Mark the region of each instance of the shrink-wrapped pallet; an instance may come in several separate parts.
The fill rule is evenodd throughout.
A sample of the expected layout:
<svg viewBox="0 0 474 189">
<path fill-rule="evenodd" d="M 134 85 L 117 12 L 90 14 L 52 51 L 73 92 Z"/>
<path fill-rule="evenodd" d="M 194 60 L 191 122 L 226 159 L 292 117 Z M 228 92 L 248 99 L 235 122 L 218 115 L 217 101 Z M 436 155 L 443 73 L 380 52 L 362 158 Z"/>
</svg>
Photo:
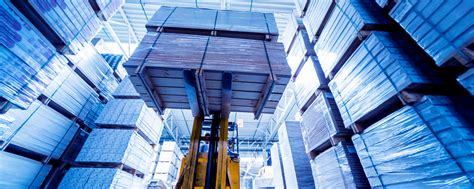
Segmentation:
<svg viewBox="0 0 474 189">
<path fill-rule="evenodd" d="M 55 35 L 54 39 L 48 39 L 53 40 L 58 49 L 68 54 L 76 54 L 89 42 L 102 27 L 101 23 L 88 1 L 63 1 L 65 0 L 50 2 L 45 2 L 38 0 L 29 0 L 28 2 L 31 7 L 30 13 L 26 11 L 22 12 L 36 18 L 39 17 L 43 22 L 35 23 L 38 25 L 45 24 L 49 25 L 48 29 L 52 29 Z"/>
<path fill-rule="evenodd" d="M 39 188 L 51 169 L 51 165 L 44 164 L 40 162 L 27 158 L 10 153 L 2 151 L 0 151 L 0 188 Z"/>
<path fill-rule="evenodd" d="M 132 174 L 116 168 L 70 168 L 66 173 L 61 182 L 58 188 L 66 189 L 75 188 L 143 188 L 144 184 L 143 179 Z"/>
<path fill-rule="evenodd" d="M 61 72 L 47 88 L 43 91 L 43 95 L 51 100 L 72 115 L 77 117 L 81 120 L 85 120 L 89 112 L 90 111 L 95 109 L 100 103 L 98 94 L 82 79 L 72 70 L 68 67 L 65 67 Z"/>
<path fill-rule="evenodd" d="M 300 30 L 304 29 L 304 25 L 302 19 L 297 17 L 298 16 L 291 15 L 288 20 L 288 22 L 285 28 L 283 33 L 281 35 L 280 39 L 282 43 L 283 43 L 285 48 L 285 52 L 289 52 L 288 51 L 295 36 L 298 32 Z"/>
<path fill-rule="evenodd" d="M 474 95 L 474 68 L 470 68 L 470 69 L 457 78 L 458 82 L 472 95 Z"/>
<path fill-rule="evenodd" d="M 140 98 L 140 94 L 138 93 L 137 92 L 133 85 L 133 83 L 131 82 L 129 77 L 127 76 L 122 80 L 116 89 L 113 94 L 114 97 L 118 99 L 127 99 Z"/>
<path fill-rule="evenodd" d="M 141 134 L 145 135 L 146 138 L 149 143 L 154 144 L 158 143 L 162 133 L 164 125 L 161 119 L 156 113 L 153 109 L 147 107 L 144 102 L 140 99 L 114 99 L 109 102 L 106 105 L 100 116 L 97 119 L 95 123 L 100 127 L 107 127 L 130 128 L 137 128 Z"/>
<path fill-rule="evenodd" d="M 300 30 L 294 35 L 296 35 L 292 43 L 287 56 L 288 64 L 290 67 L 293 76 L 299 75 L 298 74 L 300 66 L 304 63 L 304 61 L 308 59 L 308 56 L 314 56 L 315 54 L 312 44 L 309 41 L 308 36 L 306 30 Z"/>
<path fill-rule="evenodd" d="M 308 9 L 303 19 L 304 24 L 309 36 L 310 41 L 315 43 L 317 39 L 321 33 L 321 32 L 324 27 L 325 22 L 324 21 L 328 19 L 331 14 L 332 10 L 334 6 L 334 1 L 332 0 L 320 0 L 316 1 L 310 1 L 308 5 Z"/>
<path fill-rule="evenodd" d="M 90 2 L 92 7 L 96 13 L 98 17 L 102 20 L 106 21 L 110 19 L 124 3 L 124 0 L 92 0 L 88 2 Z"/>
<path fill-rule="evenodd" d="M 300 122 L 294 121 L 286 121 L 284 125 L 281 126 L 278 132 L 278 135 L 283 165 L 283 169 L 285 180 L 286 188 L 314 188 L 315 186 L 313 178 L 311 172 L 311 167 L 308 156 L 306 155 L 305 150 L 302 134 L 301 133 Z"/>
<path fill-rule="evenodd" d="M 408 89 L 416 89 L 438 85 L 444 85 L 445 83 L 435 70 L 436 66 L 432 65 L 429 60 L 424 59 L 417 55 L 415 50 L 406 41 L 394 34 L 386 32 L 374 32 L 362 43 L 330 82 L 329 86 L 339 109 L 346 128 L 350 127 L 354 123 L 369 118 L 387 105 L 389 101 L 393 100 L 399 92 Z"/>
<path fill-rule="evenodd" d="M 350 130 L 345 129 L 338 109 L 336 104 L 334 98 L 330 92 L 321 91 L 317 96 L 313 103 L 309 106 L 307 110 L 303 113 L 301 123 L 301 129 L 305 145 L 306 153 L 309 153 L 314 150 L 321 151 L 331 146 L 331 137 L 338 137 L 345 136 L 350 134 Z"/>
<path fill-rule="evenodd" d="M 319 60 L 317 56 L 310 56 L 303 66 L 300 72 L 294 81 L 294 88 L 296 99 L 296 103 L 300 109 L 305 109 L 311 102 L 320 89 L 327 89 L 328 82 L 324 75 L 320 65 Z"/>
<path fill-rule="evenodd" d="M 183 157 L 178 145 L 174 142 L 167 141 L 166 143 L 165 141 L 161 147 L 161 150 L 159 159 L 155 172 L 153 179 L 157 179 L 170 183 L 174 182 L 177 178 L 179 173 L 179 171 L 181 164 L 181 160 Z"/>
<path fill-rule="evenodd" d="M 27 110 L 12 109 L 5 114 L 15 119 L 5 127 L 0 127 L 0 141 L 5 145 L 12 144 L 40 154 L 46 157 L 50 157 L 54 159 L 59 159 L 66 148 L 69 144 L 79 127 L 77 124 L 49 107 L 44 105 L 35 100 Z"/>
<path fill-rule="evenodd" d="M 334 75 L 338 67 L 344 62 L 340 62 L 346 52 L 349 52 L 354 49 L 353 45 L 356 44 L 360 37 L 367 35 L 368 32 L 375 29 L 382 29 L 389 23 L 388 20 L 379 7 L 375 4 L 371 2 L 362 0 L 340 0 L 335 3 L 334 9 L 325 26 L 317 40 L 314 48 L 317 54 L 320 59 L 321 65 L 326 76 Z"/>
<path fill-rule="evenodd" d="M 144 174 L 146 174 L 148 169 L 151 165 L 154 152 L 152 146 L 133 130 L 109 129 L 94 129 L 89 136 L 76 159 L 76 162 L 97 163 L 97 164 L 104 163 L 112 163 L 123 164 L 139 171 Z"/>
<path fill-rule="evenodd" d="M 474 43 L 474 31 L 472 19 L 474 16 L 474 3 L 468 0 L 446 1 L 402 0 L 398 0 L 390 11 L 389 15 L 405 29 L 410 36 L 433 58 L 438 66 L 448 66 L 456 62 L 468 66 L 472 66 L 473 59 L 472 50 L 469 46 Z M 388 5 L 387 1 L 378 1 L 379 5 L 384 6 Z"/>
<path fill-rule="evenodd" d="M 272 164 L 274 180 L 275 189 L 284 189 L 285 187 L 283 163 L 281 157 L 282 156 L 280 150 L 279 143 L 274 143 L 271 148 L 271 152 L 270 150 L 271 156 Z"/>
<path fill-rule="evenodd" d="M 0 9 L 4 22 L 0 23 L 2 29 L 2 33 L 0 39 L 1 44 L 0 49 L 1 54 L 0 59 L 2 63 L 0 70 L 0 76 L 2 80 L 0 83 L 0 97 L 4 98 L 13 104 L 25 110 L 35 100 L 66 64 L 65 59 L 60 55 L 56 53 L 54 47 L 34 26 L 28 19 L 23 16 L 10 2 L 2 1 Z"/>
<path fill-rule="evenodd" d="M 369 188 L 369 183 L 365 175 L 362 167 L 360 163 L 355 149 L 353 145 L 345 142 L 341 142 L 325 151 L 317 156 L 311 162 L 316 188 Z"/>
<path fill-rule="evenodd" d="M 472 188 L 474 171 L 473 163 L 474 157 L 474 130 L 472 126 L 472 103 L 458 109 L 458 105 L 446 97 L 432 96 L 414 106 L 406 106 L 370 126 L 361 133 L 352 137 L 358 155 L 371 186 L 379 188 L 437 188 L 441 187 L 458 188 Z M 469 117 L 463 117 L 464 113 L 471 114 Z"/>
<path fill-rule="evenodd" d="M 125 62 L 125 58 L 123 55 L 113 54 L 102 54 L 103 57 L 107 62 L 114 72 L 114 75 L 118 78 L 122 80 L 128 75 L 126 71 L 123 67 L 123 63 Z"/>
</svg>

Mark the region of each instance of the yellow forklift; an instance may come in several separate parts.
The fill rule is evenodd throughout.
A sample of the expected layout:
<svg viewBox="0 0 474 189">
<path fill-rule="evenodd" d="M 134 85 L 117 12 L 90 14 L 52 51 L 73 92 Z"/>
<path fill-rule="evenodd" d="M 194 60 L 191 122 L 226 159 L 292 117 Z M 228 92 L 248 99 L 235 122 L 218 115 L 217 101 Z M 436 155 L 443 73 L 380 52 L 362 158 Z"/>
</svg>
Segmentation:
<svg viewBox="0 0 474 189">
<path fill-rule="evenodd" d="M 222 189 L 226 188 L 231 189 L 236 189 L 240 188 L 240 176 L 238 138 L 238 126 L 234 123 L 229 123 L 227 117 L 223 117 L 218 113 L 213 113 L 210 119 L 206 119 L 202 116 L 195 117 L 194 120 L 192 133 L 190 141 L 190 146 L 188 154 L 183 158 L 178 181 L 175 188 L 180 189 L 203 188 L 207 189 L 216 188 Z M 229 141 L 229 133 L 231 136 Z"/>
</svg>

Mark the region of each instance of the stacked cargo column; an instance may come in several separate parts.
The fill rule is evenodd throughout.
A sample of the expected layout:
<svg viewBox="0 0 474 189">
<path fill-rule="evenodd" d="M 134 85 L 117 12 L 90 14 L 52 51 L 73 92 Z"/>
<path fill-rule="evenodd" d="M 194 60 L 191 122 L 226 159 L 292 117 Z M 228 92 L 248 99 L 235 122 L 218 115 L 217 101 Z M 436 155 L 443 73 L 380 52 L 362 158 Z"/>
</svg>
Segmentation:
<svg viewBox="0 0 474 189">
<path fill-rule="evenodd" d="M 94 48 L 89 45 L 89 40 L 101 29 L 101 23 L 88 1 L 82 2 L 67 2 L 47 3 L 36 1 L 2 1 L 1 10 L 4 20 L 0 25 L 8 32 L 2 32 L 6 35 L 0 40 L 2 44 L 2 66 L 1 70 L 2 80 L 0 87 L 1 111 L 0 120 L 0 155 L 2 159 L 0 185 L 6 187 L 32 187 L 49 186 L 50 179 L 55 170 L 65 165 L 74 154 L 74 147 L 80 145 L 76 140 L 86 136 L 89 131 L 95 127 L 94 122 L 107 99 L 118 84 L 112 74 L 112 70 Z M 111 13 L 115 12 L 116 8 L 110 9 Z M 114 1 L 120 4 L 124 1 Z"/>
<path fill-rule="evenodd" d="M 352 135 L 353 145 L 348 141 L 330 143 L 333 147 L 310 154 L 316 187 L 338 186 L 343 187 L 392 187 L 439 187 L 448 185 L 452 187 L 471 188 L 473 183 L 471 163 L 474 158 L 472 136 L 474 132 L 472 119 L 472 93 L 467 92 L 472 88 L 472 74 L 467 70 L 472 68 L 472 24 L 465 17 L 473 13 L 473 5 L 463 1 L 441 4 L 424 1 L 377 1 L 384 9 L 371 2 L 356 0 L 329 1 L 309 1 L 303 19 L 322 69 L 322 78 L 326 79 L 329 89 L 327 93 L 321 92 L 307 108 L 303 105 L 303 116 L 302 127 L 307 123 L 312 123 L 309 128 L 318 128 L 318 125 L 331 125 L 326 128 L 309 132 L 307 138 L 314 141 L 311 148 L 322 146 L 328 128 L 337 131 L 343 131 L 348 136 Z M 465 86 L 467 90 L 462 89 L 456 82 L 457 70 L 466 70 L 465 75 L 458 77 L 459 82 Z M 296 77 L 295 86 L 302 72 L 307 69 L 303 68 Z M 329 110 L 339 114 L 327 114 Z M 333 103 L 328 101 L 329 93 Z"/>
</svg>

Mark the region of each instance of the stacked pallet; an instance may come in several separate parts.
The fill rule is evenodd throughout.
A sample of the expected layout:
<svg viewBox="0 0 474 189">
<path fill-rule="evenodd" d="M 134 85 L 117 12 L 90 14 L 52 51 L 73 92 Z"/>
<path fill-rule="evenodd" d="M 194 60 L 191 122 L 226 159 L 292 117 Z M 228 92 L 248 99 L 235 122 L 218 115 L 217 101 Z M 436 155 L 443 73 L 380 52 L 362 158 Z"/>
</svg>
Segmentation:
<svg viewBox="0 0 474 189">
<path fill-rule="evenodd" d="M 353 141 L 365 172 L 372 187 L 420 188 L 437 187 L 472 188 L 474 181 L 473 176 L 474 171 L 472 161 L 474 157 L 473 142 L 474 131 L 472 127 L 472 104 L 464 100 L 462 105 L 443 96 L 432 96 L 413 106 L 406 106 L 396 111 L 367 128 L 360 134 L 352 136 Z"/>
<path fill-rule="evenodd" d="M 134 129 L 138 130 L 139 134 L 144 138 L 151 144 L 157 144 L 159 140 L 164 127 L 161 118 L 150 108 L 146 107 L 145 103 L 140 99 L 114 99 L 107 103 L 102 113 L 95 122 L 97 126 L 104 128 L 111 128 Z"/>
<path fill-rule="evenodd" d="M 118 84 L 113 75 L 113 71 L 106 60 L 97 51 L 91 44 L 86 44 L 84 48 L 79 52 L 75 55 L 65 55 L 76 68 L 77 66 L 77 72 L 82 76 L 84 76 L 84 80 L 90 83 L 91 87 L 95 89 L 100 95 L 104 97 L 108 100 L 112 98 L 112 94 Z"/>
<path fill-rule="evenodd" d="M 302 115 L 301 125 L 301 129 L 304 141 L 306 153 L 314 154 L 318 152 L 321 152 L 333 145 L 333 146 L 337 144 L 341 137 L 347 136 L 351 134 L 350 130 L 345 129 L 338 109 L 333 97 L 331 93 L 323 91 L 319 93 L 314 101 Z"/>
<path fill-rule="evenodd" d="M 283 163 L 281 157 L 282 156 L 280 150 L 279 143 L 274 143 L 271 148 L 271 151 L 270 149 L 272 163 L 274 183 L 275 189 L 284 189 L 285 187 L 285 183 L 283 170 Z"/>
<path fill-rule="evenodd" d="M 281 157 L 283 164 L 283 170 L 285 181 L 286 188 L 314 188 L 315 184 L 311 172 L 311 166 L 305 151 L 304 143 L 300 127 L 300 122 L 294 121 L 286 121 L 284 125 L 281 126 L 278 132 L 279 141 L 281 153 Z"/>
<path fill-rule="evenodd" d="M 474 95 L 474 68 L 470 68 L 470 69 L 457 78 L 458 82 L 472 95 Z"/>
<path fill-rule="evenodd" d="M 310 3 L 310 0 L 294 0 L 295 5 L 297 14 L 302 17 L 303 16 L 304 16 L 307 10 Z"/>
<path fill-rule="evenodd" d="M 146 174 L 151 164 L 154 153 L 152 146 L 148 144 L 146 140 L 139 136 L 137 132 L 132 130 L 106 129 L 94 129 L 89 136 L 81 150 L 75 161 L 81 164 L 104 164 L 118 166 L 120 164 L 140 172 Z"/>
<path fill-rule="evenodd" d="M 51 165 L 46 165 L 40 162 L 27 158 L 10 153 L 2 151 L 0 151 L 0 169 L 0 188 L 40 188 L 43 181 L 51 168 Z"/>
<path fill-rule="evenodd" d="M 321 33 L 317 39 L 314 49 L 319 58 L 321 65 L 326 77 L 333 76 L 361 41 L 361 39 L 368 35 L 370 31 L 377 30 L 388 29 L 389 21 L 377 5 L 367 1 L 357 0 L 343 0 L 336 2 L 332 11 Z"/>
<path fill-rule="evenodd" d="M 136 99 L 140 98 L 140 94 L 138 93 L 137 92 L 134 87 L 128 76 L 126 77 L 125 77 L 116 89 L 113 94 L 113 96 L 117 99 Z"/>
<path fill-rule="evenodd" d="M 185 109 L 196 108 L 189 105 L 197 100 L 202 101 L 200 109 L 205 112 L 221 111 L 222 105 L 222 91 L 223 81 L 231 80 L 232 86 L 230 101 L 230 111 L 241 112 L 254 112 L 257 117 L 262 113 L 273 113 L 290 77 L 282 44 L 270 41 L 250 39 L 248 35 L 277 35 L 274 31 L 274 19 L 270 18 L 269 14 L 249 12 L 227 11 L 220 11 L 204 9 L 161 7 L 146 26 L 151 31 L 144 37 L 134 53 L 124 65 L 130 75 L 130 79 L 148 106 L 162 113 L 167 108 Z M 198 94 L 195 98 L 192 92 L 187 93 L 186 87 L 195 89 Z M 226 79 L 224 73 L 232 73 L 232 78 Z M 189 73 L 194 77 L 184 74 Z"/>
<path fill-rule="evenodd" d="M 369 188 L 369 184 L 367 179 L 364 173 L 353 145 L 345 142 L 341 142 L 318 155 L 315 159 L 311 161 L 316 188 Z"/>
<path fill-rule="evenodd" d="M 443 86 L 445 84 L 429 61 L 420 58 L 416 55 L 416 51 L 404 40 L 396 34 L 384 32 L 374 32 L 359 46 L 331 81 L 330 80 L 329 86 L 334 95 L 338 107 L 340 111 L 346 128 L 350 128 L 352 124 L 365 121 L 374 114 L 381 112 L 384 107 L 388 107 L 394 101 L 398 100 L 398 94 L 405 90 L 413 90 L 427 88 L 434 88 L 431 86 Z"/>
<path fill-rule="evenodd" d="M 159 161 L 155 170 L 155 174 L 154 175 L 153 180 L 161 180 L 170 184 L 176 181 L 177 181 L 178 176 L 180 169 L 181 164 L 181 160 L 183 157 L 183 155 L 178 145 L 174 142 L 168 142 L 170 141 L 162 143 Z"/>
<path fill-rule="evenodd" d="M 299 18 L 293 15 L 290 20 L 287 26 L 283 35 L 283 42 L 287 55 L 288 64 L 291 68 L 293 77 L 296 77 L 301 68 L 301 65 L 307 60 L 309 56 L 314 56 L 315 54 L 313 48 L 313 44 L 310 42 L 307 31 L 303 25 L 303 21 Z"/>
<path fill-rule="evenodd" d="M 320 63 L 317 56 L 310 56 L 303 64 L 300 72 L 294 80 L 294 88 L 296 99 L 296 103 L 300 110 L 305 110 L 311 103 L 315 98 L 317 94 L 321 91 L 328 91 L 328 85 L 327 87 L 328 82 L 324 75 L 323 71 L 322 71 Z"/>
<path fill-rule="evenodd" d="M 98 17 L 102 20 L 106 21 L 110 19 L 119 8 L 124 4 L 124 0 L 92 0 L 90 1 L 89 1 L 93 9 L 96 13 Z"/>
<path fill-rule="evenodd" d="M 4 31 L 0 40 L 1 44 L 0 50 L 2 55 L 0 59 L 2 66 L 0 70 L 2 81 L 0 85 L 0 97 L 25 110 L 41 93 L 44 89 L 66 64 L 65 58 L 56 53 L 54 47 L 13 5 L 8 2 L 2 1 L 1 6 L 2 16 L 5 21 L 0 24 Z"/>
<path fill-rule="evenodd" d="M 334 9 L 335 3 L 333 0 L 319 0 L 317 1 L 309 1 L 308 7 L 304 17 L 303 16 L 303 21 L 311 42 L 316 42 L 316 41 L 319 37 L 327 21 L 327 20 L 331 14 L 333 9 Z"/>
<path fill-rule="evenodd" d="M 126 71 L 123 67 L 123 63 L 125 63 L 125 58 L 123 55 L 109 54 L 102 54 L 103 57 L 107 62 L 113 71 L 113 73 L 116 78 L 117 79 L 121 81 L 122 80 L 127 76 L 127 72 Z"/>
<path fill-rule="evenodd" d="M 143 188 L 144 186 L 143 179 L 139 177 L 130 174 L 122 170 L 115 168 L 70 168 L 66 174 L 63 180 L 60 184 L 58 188 L 62 188 L 66 189 L 73 188 Z"/>
<path fill-rule="evenodd" d="M 471 67 L 474 59 L 472 45 L 474 42 L 474 29 L 472 26 L 472 18 L 474 15 L 474 6 L 472 2 L 464 0 L 447 3 L 439 1 L 434 2 L 417 0 L 413 1 L 404 0 L 396 1 L 393 7 L 387 7 L 391 1 L 380 1 L 376 3 L 383 7 L 391 8 L 389 15 L 417 42 L 419 46 L 423 48 L 435 61 L 438 66 L 448 66 L 458 64 Z"/>
<path fill-rule="evenodd" d="M 0 142 L 2 149 L 9 148 L 18 147 L 41 155 L 44 160 L 52 158 L 53 159 L 59 159 L 79 127 L 76 123 L 47 106 L 35 100 L 27 110 L 12 109 L 6 113 L 6 116 L 10 116 L 15 119 L 5 127 L 0 127 Z"/>
</svg>

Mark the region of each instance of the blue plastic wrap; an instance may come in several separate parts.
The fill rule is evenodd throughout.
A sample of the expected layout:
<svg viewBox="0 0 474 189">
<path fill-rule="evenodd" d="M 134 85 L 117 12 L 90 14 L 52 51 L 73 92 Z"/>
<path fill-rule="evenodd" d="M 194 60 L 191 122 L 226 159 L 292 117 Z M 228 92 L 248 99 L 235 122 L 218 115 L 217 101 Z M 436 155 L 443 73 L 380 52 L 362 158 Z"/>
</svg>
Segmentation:
<svg viewBox="0 0 474 189">
<path fill-rule="evenodd" d="M 100 103 L 98 97 L 98 95 L 90 86 L 68 67 L 65 67 L 61 72 L 54 80 L 46 89 L 43 93 L 45 96 L 49 98 L 70 113 L 82 120 L 85 120 L 90 110 L 95 109 Z"/>
<path fill-rule="evenodd" d="M 67 50 L 64 52 L 74 54 L 80 51 L 80 49 L 84 47 L 95 35 L 102 27 L 101 23 L 88 1 L 66 1 L 62 0 L 56 1 L 46 2 L 39 0 L 28 0 L 29 3 L 38 14 L 58 36 L 66 46 Z"/>
<path fill-rule="evenodd" d="M 474 3 L 470 0 L 444 1 L 438 0 L 434 1 L 418 0 L 398 0 L 390 12 L 389 15 L 405 29 L 411 36 L 435 61 L 438 66 L 446 66 L 451 64 L 453 58 L 465 65 L 472 66 L 473 57 L 472 50 L 468 50 L 468 46 L 474 43 L 474 29 L 472 20 L 474 17 Z"/>
<path fill-rule="evenodd" d="M 360 163 L 355 149 L 353 145 L 343 142 L 336 145 L 337 146 L 332 147 L 320 154 L 313 160 L 311 162 L 316 188 L 369 188 L 369 183 L 365 175 L 362 167 Z"/>
<path fill-rule="evenodd" d="M 370 114 L 396 96 L 402 90 L 436 84 L 444 84 L 440 77 L 436 75 L 434 69 L 436 66 L 430 64 L 430 60 L 424 60 L 417 56 L 416 51 L 397 35 L 392 33 L 384 32 L 373 32 L 356 50 L 330 82 L 329 86 L 334 96 L 346 128 Z"/>
<path fill-rule="evenodd" d="M 145 184 L 142 178 L 133 175 L 129 173 L 116 168 L 70 168 L 66 173 L 66 174 L 57 188 L 63 189 L 80 188 L 144 188 Z"/>
<path fill-rule="evenodd" d="M 303 139 L 301 132 L 300 122 L 294 121 L 286 121 L 285 124 L 280 127 L 278 134 L 279 141 L 283 165 L 286 188 L 314 188 L 315 186 L 313 178 L 311 172 L 311 167 L 308 156 L 306 155 L 305 150 Z"/>
<path fill-rule="evenodd" d="M 361 31 L 366 31 L 374 28 L 374 27 L 388 24 L 388 20 L 381 10 L 382 9 L 372 2 L 361 0 L 341 0 L 336 2 L 335 7 L 315 45 L 315 49 L 316 53 L 320 59 L 321 65 L 326 76 L 329 76 L 340 60 L 346 51 L 348 51 L 354 40 L 358 40 L 359 35 L 361 35 Z"/>
<path fill-rule="evenodd" d="M 102 113 L 96 121 L 96 125 L 101 126 L 114 126 L 128 128 L 137 128 L 148 138 L 150 143 L 154 144 L 158 143 L 162 133 L 164 126 L 161 119 L 153 109 L 147 107 L 144 102 L 140 99 L 114 99 L 107 103 Z"/>
<path fill-rule="evenodd" d="M 315 149 L 319 151 L 331 145 L 330 141 L 330 137 L 335 136 L 340 136 L 347 135 L 351 132 L 349 130 L 345 129 L 339 112 L 335 102 L 334 98 L 330 92 L 321 91 L 317 96 L 314 101 L 302 115 L 301 126 L 302 133 L 304 140 L 305 145 L 306 153 L 308 153 Z"/>
<path fill-rule="evenodd" d="M 130 80 L 130 79 L 127 75 L 127 77 L 122 80 L 122 81 L 116 89 L 113 94 L 114 97 L 117 98 L 140 98 L 140 94 L 135 90 L 135 88 Z"/>
<path fill-rule="evenodd" d="M 15 119 L 5 130 L 0 128 L 2 135 L 0 135 L 0 141 L 3 141 L 3 144 L 13 144 L 58 160 L 72 139 L 79 127 L 76 123 L 65 117 L 59 113 L 35 100 L 35 102 L 26 110 L 12 109 L 5 114 L 12 117 Z"/>
<path fill-rule="evenodd" d="M 457 78 L 458 82 L 468 91 L 472 94 L 470 95 L 474 95 L 474 68 L 472 68 Z"/>
<path fill-rule="evenodd" d="M 45 165 L 40 162 L 20 156 L 6 152 L 0 150 L 0 188 L 40 188 L 41 185 L 51 168 L 51 165 Z"/>
<path fill-rule="evenodd" d="M 152 146 L 135 131 L 134 130 L 112 129 L 94 129 L 87 139 L 75 161 L 78 162 L 93 162 L 116 163 L 122 163 L 143 173 L 146 174 L 153 161 L 152 157 L 154 152 Z"/>
<path fill-rule="evenodd" d="M 86 44 L 83 49 L 82 49 L 75 55 L 65 55 L 80 71 L 97 89 L 99 89 L 101 94 L 108 99 L 112 99 L 112 94 L 118 84 L 113 75 L 113 71 L 110 67 L 107 61 L 97 51 L 92 45 Z"/>
<path fill-rule="evenodd" d="M 125 58 L 123 55 L 109 54 L 102 54 L 103 58 L 107 61 L 114 72 L 114 75 L 122 80 L 128 75 L 126 71 L 123 67 L 123 63 L 125 62 Z"/>
<path fill-rule="evenodd" d="M 310 1 L 305 16 L 303 17 L 303 21 L 307 31 L 308 32 L 310 41 L 315 42 L 319 36 L 323 28 L 322 26 L 325 18 L 330 16 L 331 5 L 335 3 L 333 0 L 318 0 L 316 1 Z"/>
<path fill-rule="evenodd" d="M 283 163 L 281 159 L 280 149 L 279 147 L 279 143 L 274 143 L 271 148 L 271 156 L 274 180 L 275 189 L 284 189 L 285 187 L 284 177 L 283 168 Z"/>
<path fill-rule="evenodd" d="M 296 78 L 294 82 L 294 88 L 296 99 L 296 103 L 301 110 L 317 92 L 320 88 L 321 89 L 327 88 L 328 81 L 326 79 L 322 70 L 317 56 L 310 56 L 306 62 L 302 67 L 300 72 Z"/>
<path fill-rule="evenodd" d="M 366 174 L 372 187 L 397 188 L 473 188 L 474 158 L 474 130 L 472 120 L 464 119 L 461 113 L 473 111 L 465 108 L 458 111 L 447 97 L 433 96 L 413 107 L 406 106 L 375 123 L 358 135 L 354 135 L 352 139 Z"/>
<path fill-rule="evenodd" d="M 101 19 L 105 21 L 109 20 L 115 13 L 124 3 L 124 0 L 94 0 L 92 1 L 88 1 L 92 3 L 90 4 L 96 3 L 98 7 L 97 6 L 98 10 L 96 10 L 97 14 L 97 16 Z"/>
</svg>

